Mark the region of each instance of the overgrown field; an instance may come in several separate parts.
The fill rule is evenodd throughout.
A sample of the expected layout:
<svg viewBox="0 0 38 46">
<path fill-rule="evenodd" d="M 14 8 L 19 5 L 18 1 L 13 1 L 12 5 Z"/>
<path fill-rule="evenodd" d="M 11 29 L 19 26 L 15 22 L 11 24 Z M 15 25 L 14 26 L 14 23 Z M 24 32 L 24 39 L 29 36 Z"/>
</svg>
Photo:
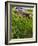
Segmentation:
<svg viewBox="0 0 38 46">
<path fill-rule="evenodd" d="M 32 18 L 31 18 L 27 16 L 27 17 L 22 15 L 22 14 L 19 13 L 21 12 L 17 12 L 15 8 L 12 8 L 11 15 L 11 25 L 12 27 L 11 38 L 15 38 L 13 39 L 18 38 L 31 38 L 32 36 L 32 25 L 33 27 L 32 22 L 33 22 Z M 32 10 L 28 11 L 29 12 L 32 12 L 30 11 Z M 30 14 L 31 13 L 29 13 L 29 14 Z"/>
</svg>

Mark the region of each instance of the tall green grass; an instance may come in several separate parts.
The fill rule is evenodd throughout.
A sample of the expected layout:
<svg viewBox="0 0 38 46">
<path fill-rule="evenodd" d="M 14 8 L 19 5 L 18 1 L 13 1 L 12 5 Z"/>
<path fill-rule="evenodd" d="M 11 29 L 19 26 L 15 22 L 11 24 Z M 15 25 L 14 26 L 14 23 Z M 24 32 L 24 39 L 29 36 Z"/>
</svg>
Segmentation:
<svg viewBox="0 0 38 46">
<path fill-rule="evenodd" d="M 11 38 L 31 38 L 32 36 L 33 31 L 32 30 L 32 25 L 33 27 L 32 21 L 33 23 L 32 17 L 30 20 L 28 17 L 24 17 L 20 14 L 18 15 L 15 9 L 16 8 L 12 8 L 11 15 L 12 18 L 11 19 L 12 30 L 11 34 Z"/>
</svg>

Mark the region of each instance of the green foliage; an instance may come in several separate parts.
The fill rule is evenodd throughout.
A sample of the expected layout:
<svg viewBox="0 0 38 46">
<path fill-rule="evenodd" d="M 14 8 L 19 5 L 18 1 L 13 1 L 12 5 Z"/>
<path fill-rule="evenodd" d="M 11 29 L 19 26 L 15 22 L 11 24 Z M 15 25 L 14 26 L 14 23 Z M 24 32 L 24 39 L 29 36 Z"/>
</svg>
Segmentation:
<svg viewBox="0 0 38 46">
<path fill-rule="evenodd" d="M 12 19 L 12 33 L 11 34 L 12 38 L 28 38 L 32 37 L 32 19 L 30 19 L 27 17 L 23 17 L 23 16 L 19 14 L 18 16 L 14 7 L 11 12 L 12 16 L 11 14 L 12 18 L 11 21 Z"/>
</svg>

